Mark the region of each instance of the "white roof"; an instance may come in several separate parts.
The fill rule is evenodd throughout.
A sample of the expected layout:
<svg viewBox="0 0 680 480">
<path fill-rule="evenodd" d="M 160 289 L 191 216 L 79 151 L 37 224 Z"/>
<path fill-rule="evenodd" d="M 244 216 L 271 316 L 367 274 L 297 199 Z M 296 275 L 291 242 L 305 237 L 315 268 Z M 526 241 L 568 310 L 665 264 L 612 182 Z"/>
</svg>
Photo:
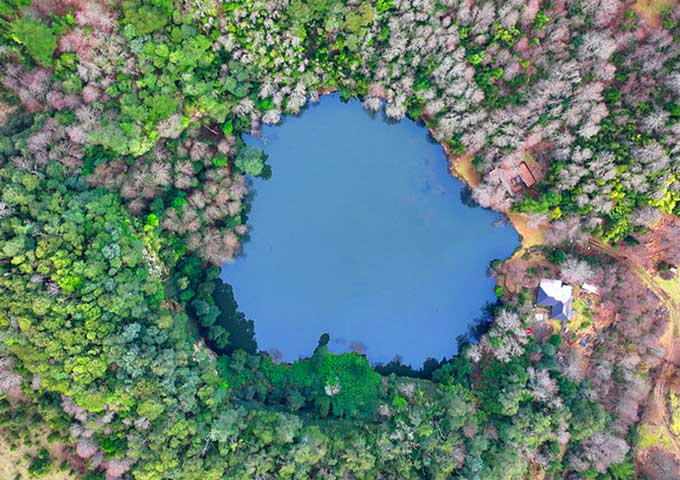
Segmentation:
<svg viewBox="0 0 680 480">
<path fill-rule="evenodd" d="M 560 302 L 565 303 L 572 297 L 572 286 L 565 284 L 563 284 L 561 280 L 553 279 L 541 279 L 540 283 L 540 287 L 543 291 L 547 295 Z"/>
<path fill-rule="evenodd" d="M 588 283 L 583 283 L 581 286 L 584 291 L 591 294 L 598 294 L 599 290 L 600 289 L 596 286 Z"/>
</svg>

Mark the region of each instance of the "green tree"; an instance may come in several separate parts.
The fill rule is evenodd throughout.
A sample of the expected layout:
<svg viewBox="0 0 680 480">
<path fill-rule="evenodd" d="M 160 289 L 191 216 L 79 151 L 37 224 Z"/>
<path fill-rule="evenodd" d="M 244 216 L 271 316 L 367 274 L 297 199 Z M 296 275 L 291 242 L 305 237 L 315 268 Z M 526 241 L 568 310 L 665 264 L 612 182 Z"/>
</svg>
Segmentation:
<svg viewBox="0 0 680 480">
<path fill-rule="evenodd" d="M 122 20 L 124 24 L 128 24 L 134 27 L 134 32 L 139 36 L 143 36 L 159 30 L 166 26 L 169 20 L 172 9 L 171 3 L 158 1 L 130 0 L 126 0 L 123 5 L 124 16 Z"/>
<path fill-rule="evenodd" d="M 53 54 L 57 46 L 57 39 L 51 28 L 43 22 L 28 15 L 24 15 L 15 20 L 10 27 L 10 37 L 17 43 L 24 46 L 33 59 L 45 66 L 50 66 L 54 63 Z"/>
<path fill-rule="evenodd" d="M 246 146 L 241 148 L 235 160 L 235 166 L 245 173 L 255 176 L 260 175 L 263 171 L 265 163 L 266 157 L 265 153 L 259 148 L 252 146 Z"/>
</svg>

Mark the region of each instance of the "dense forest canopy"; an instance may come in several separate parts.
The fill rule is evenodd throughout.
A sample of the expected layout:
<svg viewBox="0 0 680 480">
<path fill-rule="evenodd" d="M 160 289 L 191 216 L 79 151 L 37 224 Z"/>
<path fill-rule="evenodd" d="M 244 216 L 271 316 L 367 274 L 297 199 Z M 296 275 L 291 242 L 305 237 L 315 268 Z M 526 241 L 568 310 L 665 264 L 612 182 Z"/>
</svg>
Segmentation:
<svg viewBox="0 0 680 480">
<path fill-rule="evenodd" d="M 72 468 L 85 478 L 133 479 L 411 479 L 634 478 L 631 451 L 639 407 L 649 390 L 649 371 L 662 360 L 655 342 L 668 319 L 656 296 L 634 275 L 630 266 L 583 254 L 572 241 L 588 234 L 607 242 L 636 239 L 665 214 L 680 214 L 679 148 L 680 128 L 680 7 L 672 6 L 651 16 L 625 0 L 241 0 L 0 0 L 0 384 L 3 440 L 15 445 L 49 440 L 63 445 Z M 397 121 L 405 116 L 422 121 L 455 161 L 469 162 L 481 180 L 471 187 L 479 204 L 505 212 L 528 212 L 538 221 L 550 222 L 550 237 L 540 253 L 548 270 L 567 279 L 597 278 L 618 316 L 617 327 L 603 332 L 611 347 L 594 351 L 594 372 L 587 373 L 558 333 L 539 340 L 525 326 L 533 303 L 526 292 L 500 295 L 490 332 L 455 358 L 437 365 L 426 380 L 377 374 L 361 355 L 330 355 L 322 338 L 313 356 L 288 366 L 256 352 L 230 348 L 228 324 L 246 321 L 232 298 L 220 309 L 213 299 L 219 264 L 235 260 L 247 235 L 248 176 L 269 174 L 262 151 L 244 145 L 241 135 L 301 112 L 308 101 L 332 90 L 362 99 L 366 108 Z M 535 165 L 538 183 L 530 192 L 513 190 L 506 177 L 523 163 Z M 35 477 L 49 475 L 54 456 L 43 450 L 32 459 L 30 470 Z M 536 275 L 509 262 L 503 274 L 525 280 Z"/>
</svg>

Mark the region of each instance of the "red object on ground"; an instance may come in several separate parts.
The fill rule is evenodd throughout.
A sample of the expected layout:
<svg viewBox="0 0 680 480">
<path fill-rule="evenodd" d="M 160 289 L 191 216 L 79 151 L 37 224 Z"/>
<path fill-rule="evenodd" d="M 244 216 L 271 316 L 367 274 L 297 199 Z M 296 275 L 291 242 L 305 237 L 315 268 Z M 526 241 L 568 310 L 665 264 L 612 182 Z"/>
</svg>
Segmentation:
<svg viewBox="0 0 680 480">
<path fill-rule="evenodd" d="M 530 187 L 536 183 L 535 177 L 528 167 L 524 161 L 519 166 L 518 171 L 519 169 L 519 175 L 521 179 L 527 187 Z"/>
</svg>

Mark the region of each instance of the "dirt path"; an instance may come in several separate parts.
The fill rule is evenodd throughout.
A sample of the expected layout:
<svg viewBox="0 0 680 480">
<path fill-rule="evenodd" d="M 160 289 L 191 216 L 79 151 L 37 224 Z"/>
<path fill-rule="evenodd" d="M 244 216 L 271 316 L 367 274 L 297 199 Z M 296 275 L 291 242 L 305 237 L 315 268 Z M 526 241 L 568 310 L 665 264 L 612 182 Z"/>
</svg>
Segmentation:
<svg viewBox="0 0 680 480">
<path fill-rule="evenodd" d="M 666 355 L 663 365 L 657 377 L 646 414 L 647 416 L 652 408 L 658 415 L 658 421 L 663 427 L 673 444 L 676 455 L 680 458 L 680 442 L 671 428 L 671 413 L 667 402 L 669 389 L 668 385 L 672 379 L 680 362 L 680 306 L 645 268 L 641 266 L 632 259 L 609 245 L 590 239 L 589 244 L 600 251 L 625 263 L 656 296 L 668 311 L 670 323 L 669 328 L 660 340 L 665 347 Z"/>
</svg>

